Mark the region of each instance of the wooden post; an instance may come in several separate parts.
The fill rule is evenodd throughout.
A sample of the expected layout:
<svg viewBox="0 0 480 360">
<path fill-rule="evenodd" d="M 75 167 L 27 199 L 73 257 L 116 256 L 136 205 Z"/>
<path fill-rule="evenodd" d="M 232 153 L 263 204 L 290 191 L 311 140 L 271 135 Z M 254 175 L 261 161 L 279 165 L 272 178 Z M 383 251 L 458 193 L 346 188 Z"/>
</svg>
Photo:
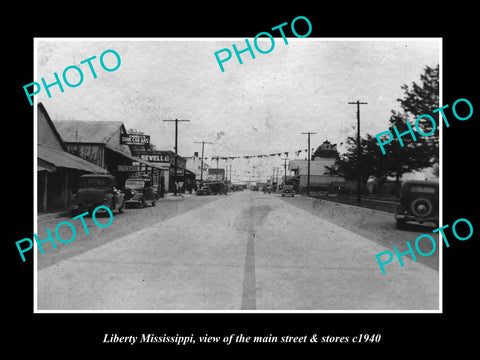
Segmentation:
<svg viewBox="0 0 480 360">
<path fill-rule="evenodd" d="M 47 202 L 48 176 L 48 171 L 44 171 L 44 189 L 42 203 L 42 210 L 45 211 L 47 210 Z"/>
<path fill-rule="evenodd" d="M 69 197 L 68 178 L 68 169 L 64 168 L 63 170 L 64 176 L 64 207 L 67 208 L 68 204 Z"/>
</svg>

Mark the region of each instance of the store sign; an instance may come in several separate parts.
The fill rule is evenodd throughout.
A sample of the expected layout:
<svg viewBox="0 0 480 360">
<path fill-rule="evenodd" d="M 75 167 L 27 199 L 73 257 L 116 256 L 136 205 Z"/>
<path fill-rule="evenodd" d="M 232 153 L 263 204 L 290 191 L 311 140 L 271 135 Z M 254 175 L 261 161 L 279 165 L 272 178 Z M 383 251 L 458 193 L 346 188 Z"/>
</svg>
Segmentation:
<svg viewBox="0 0 480 360">
<path fill-rule="evenodd" d="M 134 149 L 134 155 L 146 161 L 156 163 L 160 163 L 169 164 L 173 167 L 175 164 L 175 155 L 172 151 L 150 150 L 146 150 Z M 186 159 L 182 157 L 177 155 L 177 168 L 186 168 Z"/>
<path fill-rule="evenodd" d="M 164 163 L 170 163 L 170 159 L 168 155 L 150 154 L 143 154 L 138 156 L 142 159 L 149 162 Z"/>
<path fill-rule="evenodd" d="M 140 145 L 149 144 L 150 142 L 150 136 L 148 135 L 134 134 L 121 134 L 120 137 L 120 143 L 126 145 Z"/>
<path fill-rule="evenodd" d="M 121 171 L 132 172 L 139 171 L 139 166 L 133 165 L 117 165 L 117 171 Z"/>
</svg>

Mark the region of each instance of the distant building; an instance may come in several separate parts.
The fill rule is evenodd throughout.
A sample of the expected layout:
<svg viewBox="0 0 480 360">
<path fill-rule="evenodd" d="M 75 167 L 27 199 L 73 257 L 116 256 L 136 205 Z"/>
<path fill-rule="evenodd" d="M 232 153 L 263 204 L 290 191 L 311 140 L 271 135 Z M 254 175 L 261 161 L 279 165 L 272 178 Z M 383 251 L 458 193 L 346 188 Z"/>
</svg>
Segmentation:
<svg viewBox="0 0 480 360">
<path fill-rule="evenodd" d="M 208 173 L 208 169 L 211 167 L 205 162 L 207 161 L 203 161 L 203 173 L 202 175 L 201 169 L 201 165 L 202 163 L 201 158 L 198 157 L 198 153 L 194 155 L 194 156 L 186 158 L 186 169 L 190 171 L 195 174 L 195 178 L 197 181 L 205 179 Z"/>
<path fill-rule="evenodd" d="M 332 144 L 327 140 L 314 151 L 313 160 L 310 161 L 310 188 L 326 188 L 329 186 L 344 185 L 345 181 L 344 177 L 330 174 L 328 168 L 333 166 L 339 155 L 335 144 Z M 298 182 L 298 188 L 301 190 L 308 186 L 308 159 L 303 160 L 297 159 L 289 161 L 289 170 L 292 171 Z"/>
<path fill-rule="evenodd" d="M 322 144 L 314 151 L 313 155 L 313 159 L 318 158 L 331 158 L 336 159 L 340 156 L 339 155 L 336 144 L 332 144 L 327 140 Z"/>
<path fill-rule="evenodd" d="M 204 177 L 204 180 L 211 181 L 221 181 L 225 180 L 225 169 L 221 168 L 209 168 L 206 177 Z"/>
</svg>

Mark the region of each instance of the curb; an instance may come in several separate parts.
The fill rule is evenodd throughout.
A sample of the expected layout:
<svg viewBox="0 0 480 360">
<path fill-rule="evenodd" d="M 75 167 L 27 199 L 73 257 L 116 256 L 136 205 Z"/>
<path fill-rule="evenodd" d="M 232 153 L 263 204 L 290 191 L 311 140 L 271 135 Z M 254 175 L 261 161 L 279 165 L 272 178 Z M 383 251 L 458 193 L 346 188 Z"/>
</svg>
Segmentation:
<svg viewBox="0 0 480 360">
<path fill-rule="evenodd" d="M 373 209 L 365 207 L 342 203 L 329 200 L 321 199 L 308 196 L 303 196 L 314 200 L 318 200 L 323 201 L 340 206 L 350 207 L 356 209 L 360 209 L 369 211 L 377 213 L 384 215 L 395 216 L 392 213 L 380 210 Z"/>
</svg>

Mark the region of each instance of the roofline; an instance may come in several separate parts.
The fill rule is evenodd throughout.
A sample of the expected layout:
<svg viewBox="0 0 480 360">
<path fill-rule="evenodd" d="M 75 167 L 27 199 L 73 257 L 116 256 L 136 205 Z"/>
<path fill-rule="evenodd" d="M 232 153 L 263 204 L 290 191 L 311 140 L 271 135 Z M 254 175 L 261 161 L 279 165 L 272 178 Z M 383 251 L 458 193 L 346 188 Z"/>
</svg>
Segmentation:
<svg viewBox="0 0 480 360">
<path fill-rule="evenodd" d="M 37 105 L 37 112 L 38 110 L 42 111 L 42 112 L 47 120 L 47 121 L 52 129 L 53 132 L 59 141 L 63 150 L 66 151 L 66 147 L 64 142 L 62 138 L 58 132 L 52 120 L 49 115 L 44 106 L 40 101 Z"/>
<path fill-rule="evenodd" d="M 111 121 L 107 120 L 95 120 L 90 122 L 95 123 L 95 122 L 114 123 L 118 123 L 120 129 L 123 129 L 124 133 L 127 134 L 127 132 L 123 122 L 115 120 Z M 85 120 L 56 120 L 59 122 L 89 122 L 91 121 Z M 104 143 L 87 143 L 90 144 L 106 144 L 115 134 L 116 133 L 112 133 L 107 139 L 106 137 Z M 86 142 L 73 142 L 76 143 L 86 144 Z M 130 149 L 131 152 L 131 145 L 127 145 Z M 67 142 L 70 143 L 72 142 Z"/>
<path fill-rule="evenodd" d="M 88 173 L 90 174 L 85 174 L 81 176 L 84 177 L 88 177 L 92 176 L 91 177 L 101 176 L 116 177 L 113 174 L 109 173 Z"/>
<path fill-rule="evenodd" d="M 64 142 L 64 144 L 68 145 L 73 144 L 90 145 L 101 145 L 106 146 L 106 143 L 92 142 Z"/>
</svg>

